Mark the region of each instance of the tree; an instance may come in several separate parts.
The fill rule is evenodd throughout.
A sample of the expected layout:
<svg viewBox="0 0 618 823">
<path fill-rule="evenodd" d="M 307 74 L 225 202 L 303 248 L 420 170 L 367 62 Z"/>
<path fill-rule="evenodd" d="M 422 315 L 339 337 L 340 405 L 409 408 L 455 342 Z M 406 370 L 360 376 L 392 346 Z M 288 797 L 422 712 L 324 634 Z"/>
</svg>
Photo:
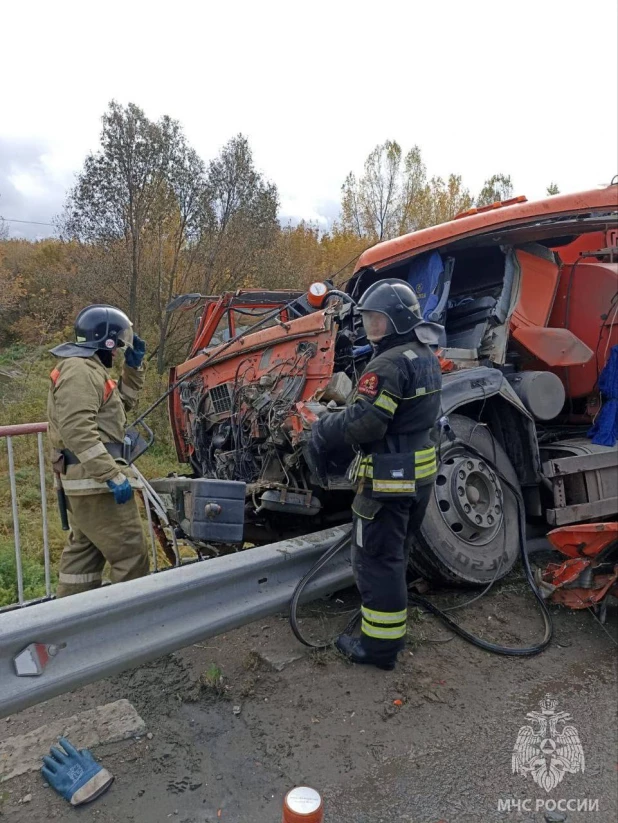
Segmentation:
<svg viewBox="0 0 618 823">
<path fill-rule="evenodd" d="M 0 242 L 5 241 L 9 238 L 9 229 L 8 225 L 4 219 L 0 215 Z"/>
<path fill-rule="evenodd" d="M 144 231 L 155 215 L 162 189 L 167 185 L 170 171 L 183 140 L 181 129 L 177 121 L 165 116 L 155 123 L 149 120 L 137 105 L 130 103 L 125 108 L 113 100 L 102 118 L 101 147 L 98 153 L 89 155 L 74 187 L 69 194 L 61 224 L 62 235 L 85 242 L 104 245 L 122 240 L 126 250 L 128 274 L 128 312 L 134 320 L 138 320 L 138 296 Z"/>
<path fill-rule="evenodd" d="M 203 237 L 202 229 L 207 208 L 205 170 L 204 163 L 181 135 L 170 168 L 166 187 L 162 189 L 149 232 L 154 240 L 151 244 L 156 250 L 156 264 L 151 268 L 155 271 L 157 318 L 158 333 L 157 366 L 159 373 L 164 372 L 166 345 L 178 322 L 166 309 L 173 296 L 184 291 L 190 278 Z"/>
<path fill-rule="evenodd" d="M 17 306 L 20 299 L 24 294 L 22 278 L 19 274 L 12 271 L 6 260 L 6 251 L 0 246 L 0 343 L 5 343 L 10 335 L 10 331 L 11 321 L 14 320 L 13 311 Z"/>
<path fill-rule="evenodd" d="M 205 294 L 234 285 L 248 284 L 256 273 L 257 260 L 263 250 L 275 242 L 279 226 L 277 219 L 278 201 L 278 191 L 275 185 L 265 180 L 255 168 L 251 149 L 245 136 L 238 134 L 225 145 L 216 159 L 211 161 L 207 170 L 203 229 L 204 235 L 202 246 L 203 251 L 204 273 L 202 287 Z"/>
<path fill-rule="evenodd" d="M 551 182 L 548 187 L 547 185 L 546 192 L 547 196 L 551 196 L 556 195 L 560 193 L 560 190 L 558 186 L 555 182 Z"/>
<path fill-rule="evenodd" d="M 400 215 L 401 203 L 401 148 L 398 143 L 388 140 L 384 144 L 376 146 L 365 161 L 363 175 L 358 181 L 351 171 L 342 185 L 342 224 L 346 229 L 356 232 L 359 237 L 365 236 L 372 237 L 379 241 L 395 235 L 401 221 Z"/>
<path fill-rule="evenodd" d="M 419 194 L 418 217 L 419 228 L 436 225 L 451 220 L 458 214 L 470 208 L 473 204 L 473 200 L 468 189 L 462 185 L 462 176 L 451 174 L 446 181 L 440 177 L 433 177 Z"/>
<path fill-rule="evenodd" d="M 419 147 L 415 145 L 403 158 L 400 146 L 394 140 L 375 147 L 366 160 L 363 175 L 359 180 L 350 172 L 342 187 L 341 230 L 367 240 L 376 242 L 452 219 L 457 213 L 470 207 L 473 201 L 468 190 L 463 185 L 461 176 L 450 174 L 447 179 L 435 175 L 428 182 L 426 169 Z"/>
<path fill-rule="evenodd" d="M 49 335 L 71 323 L 75 315 L 75 268 L 71 259 L 71 249 L 68 245 L 50 239 L 33 243 L 23 240 L 8 241 L 0 246 L 0 317 L 5 339 L 13 337 L 19 340 L 40 345 L 48 339 Z"/>
<path fill-rule="evenodd" d="M 402 234 L 417 230 L 422 224 L 422 211 L 427 189 L 426 168 L 421 156 L 420 148 L 415 145 L 407 154 L 404 161 L 403 179 L 401 189 L 401 199 L 400 220 L 398 234 Z"/>
<path fill-rule="evenodd" d="M 490 205 L 493 203 L 507 200 L 513 198 L 513 186 L 511 176 L 499 173 L 492 176 L 486 180 L 476 200 L 476 206 L 483 206 Z"/>
</svg>

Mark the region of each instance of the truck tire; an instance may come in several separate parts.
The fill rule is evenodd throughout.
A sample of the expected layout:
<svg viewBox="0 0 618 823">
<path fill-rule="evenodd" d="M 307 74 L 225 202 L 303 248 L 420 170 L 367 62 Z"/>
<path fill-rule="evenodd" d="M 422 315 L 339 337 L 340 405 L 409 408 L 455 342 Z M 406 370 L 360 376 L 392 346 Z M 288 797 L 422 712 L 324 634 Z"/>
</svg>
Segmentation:
<svg viewBox="0 0 618 823">
<path fill-rule="evenodd" d="M 481 585 L 503 578 L 512 568 L 519 554 L 518 510 L 515 497 L 488 464 L 461 449 L 461 443 L 452 443 L 444 437 L 440 447 L 440 461 L 436 481 L 421 528 L 417 534 L 411 551 L 410 564 L 413 572 L 433 581 L 461 585 Z M 519 489 L 517 476 L 506 454 L 486 426 L 461 415 L 453 414 L 449 417 L 451 427 L 459 440 L 472 445 L 490 460 L 509 481 Z"/>
</svg>

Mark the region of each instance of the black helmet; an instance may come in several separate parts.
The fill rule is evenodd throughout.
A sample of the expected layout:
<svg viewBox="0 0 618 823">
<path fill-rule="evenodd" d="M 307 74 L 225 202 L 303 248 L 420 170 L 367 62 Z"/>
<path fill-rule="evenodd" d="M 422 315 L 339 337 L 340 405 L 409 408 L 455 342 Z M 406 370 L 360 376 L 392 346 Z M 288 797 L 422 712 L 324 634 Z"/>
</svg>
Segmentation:
<svg viewBox="0 0 618 823">
<path fill-rule="evenodd" d="M 112 350 L 120 346 L 131 347 L 133 339 L 132 323 L 124 312 L 112 306 L 101 304 L 95 304 L 82 309 L 76 318 L 74 326 L 76 343 L 80 347 L 98 350 Z"/>
<path fill-rule="evenodd" d="M 403 280 L 394 278 L 388 278 L 375 282 L 364 292 L 357 305 L 359 311 L 376 312 L 384 315 L 389 319 L 393 332 L 398 335 L 405 335 L 415 330 L 420 341 L 431 344 L 437 344 L 443 329 L 438 324 L 426 322 L 423 318 L 419 302 L 415 292 L 411 286 Z"/>
<path fill-rule="evenodd" d="M 395 332 L 399 335 L 406 334 L 413 330 L 423 319 L 418 299 L 413 289 L 403 280 L 392 278 L 388 278 L 375 283 L 366 290 L 358 303 L 358 310 L 378 312 L 387 316 L 391 321 Z"/>
<path fill-rule="evenodd" d="M 98 351 L 105 351 L 110 352 L 119 347 L 124 346 L 130 347 L 133 342 L 133 336 L 132 323 L 126 314 L 113 306 L 102 304 L 95 304 L 81 309 L 74 323 L 75 342 L 62 344 L 51 351 L 54 355 L 65 357 L 75 356 L 89 357 Z"/>
</svg>

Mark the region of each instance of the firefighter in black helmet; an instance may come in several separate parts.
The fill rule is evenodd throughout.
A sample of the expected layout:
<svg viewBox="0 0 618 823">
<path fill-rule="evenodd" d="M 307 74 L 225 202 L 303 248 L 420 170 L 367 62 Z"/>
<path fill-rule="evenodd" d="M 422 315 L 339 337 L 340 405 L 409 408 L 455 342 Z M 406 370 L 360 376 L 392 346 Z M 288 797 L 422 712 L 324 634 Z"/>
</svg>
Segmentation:
<svg viewBox="0 0 618 823">
<path fill-rule="evenodd" d="M 60 559 L 58 597 L 100 587 L 105 560 L 109 562 L 112 582 L 130 580 L 148 573 L 149 565 L 147 549 L 133 489 L 139 484 L 127 461 L 127 447 L 125 443 L 126 413 L 136 402 L 144 381 L 145 343 L 134 333 L 129 317 L 117 308 L 105 305 L 91 305 L 80 311 L 75 323 L 75 341 L 58 346 L 51 352 L 59 359 L 52 372 L 48 400 L 49 437 L 56 480 L 64 494 L 70 527 L 69 537 Z M 125 353 L 122 377 L 118 383 L 111 379 L 108 371 L 119 349 Z"/>
<path fill-rule="evenodd" d="M 361 638 L 343 634 L 336 641 L 337 648 L 353 662 L 372 664 L 387 670 L 394 668 L 397 654 L 405 645 L 407 609 L 406 568 L 414 534 L 421 524 L 437 471 L 434 431 L 440 414 L 441 376 L 440 364 L 431 347 L 439 344 L 442 327 L 423 320 L 416 294 L 406 281 L 385 278 L 369 287 L 358 303 L 367 337 L 374 347 L 374 354 L 358 382 L 353 402 L 342 412 L 322 416 L 313 426 L 311 448 L 323 456 L 343 441 L 353 445 L 359 454 L 350 472 L 358 484 L 353 504 L 353 568 L 362 603 Z"/>
</svg>

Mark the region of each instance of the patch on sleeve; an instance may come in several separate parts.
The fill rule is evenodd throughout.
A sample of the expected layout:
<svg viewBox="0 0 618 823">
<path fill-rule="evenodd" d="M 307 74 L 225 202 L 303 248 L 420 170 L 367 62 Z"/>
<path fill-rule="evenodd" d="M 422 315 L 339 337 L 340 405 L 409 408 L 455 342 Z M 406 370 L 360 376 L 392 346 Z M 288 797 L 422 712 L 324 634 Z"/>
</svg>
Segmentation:
<svg viewBox="0 0 618 823">
<path fill-rule="evenodd" d="M 363 375 L 360 380 L 357 387 L 357 392 L 370 397 L 376 397 L 378 393 L 380 379 L 377 373 L 373 372 L 368 373 Z"/>
</svg>

